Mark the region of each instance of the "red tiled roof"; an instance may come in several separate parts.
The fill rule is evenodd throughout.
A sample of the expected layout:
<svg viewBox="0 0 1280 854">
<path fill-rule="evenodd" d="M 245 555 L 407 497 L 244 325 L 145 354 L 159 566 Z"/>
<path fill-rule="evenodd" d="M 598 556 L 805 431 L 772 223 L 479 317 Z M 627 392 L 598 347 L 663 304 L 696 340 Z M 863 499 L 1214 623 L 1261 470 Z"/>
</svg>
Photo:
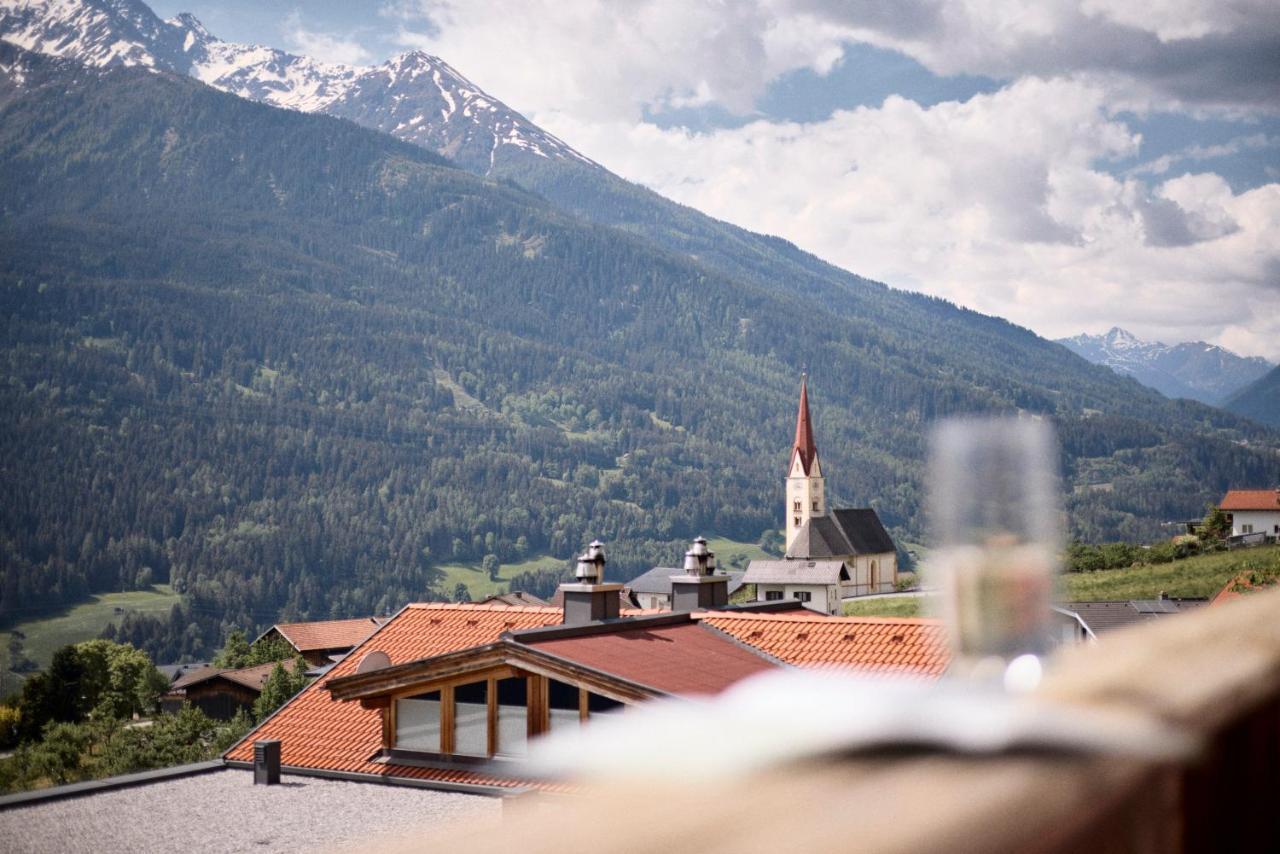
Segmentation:
<svg viewBox="0 0 1280 854">
<path fill-rule="evenodd" d="M 252 762 L 254 739 L 280 738 L 283 764 L 287 766 L 506 787 L 526 785 L 524 781 L 493 776 L 462 769 L 438 769 L 389 765 L 367 761 L 381 748 L 381 717 L 377 710 L 363 709 L 358 702 L 332 701 L 324 686 L 329 679 L 353 674 L 365 652 L 379 650 L 387 654 L 394 665 L 494 642 L 506 631 L 560 624 L 562 615 L 558 609 L 432 603 L 409 605 L 349 655 L 225 754 L 228 760 Z"/>
<path fill-rule="evenodd" d="M 683 623 L 620 630 L 579 636 L 541 640 L 520 640 L 526 645 L 633 682 L 673 694 L 685 695 L 718 693 L 741 679 L 777 667 L 775 663 L 719 634 L 694 623 Z"/>
<path fill-rule="evenodd" d="M 364 618 L 275 624 L 274 628 L 300 652 L 350 648 L 367 638 L 380 625 L 377 619 L 370 617 Z"/>
<path fill-rule="evenodd" d="M 941 621 L 926 619 L 852 617 L 829 617 L 824 615 L 705 612 L 694 615 L 704 623 L 789 664 L 809 668 L 847 668 L 883 672 L 906 672 L 939 676 L 946 668 L 950 660 Z"/>
<path fill-rule="evenodd" d="M 1269 510 L 1280 511 L 1280 489 L 1268 490 L 1229 490 L 1219 505 L 1220 509 L 1226 511 Z"/>
</svg>

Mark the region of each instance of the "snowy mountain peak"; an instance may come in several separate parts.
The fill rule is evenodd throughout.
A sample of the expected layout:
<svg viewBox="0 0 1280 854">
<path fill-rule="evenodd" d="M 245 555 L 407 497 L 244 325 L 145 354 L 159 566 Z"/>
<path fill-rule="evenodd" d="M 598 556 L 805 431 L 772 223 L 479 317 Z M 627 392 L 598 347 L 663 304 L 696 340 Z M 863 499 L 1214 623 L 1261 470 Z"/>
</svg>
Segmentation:
<svg viewBox="0 0 1280 854">
<path fill-rule="evenodd" d="M 1242 357 L 1223 348 L 1200 341 L 1172 345 L 1145 341 L 1117 326 L 1102 335 L 1081 335 L 1058 341 L 1091 362 L 1108 366 L 1117 372 L 1126 374 L 1172 398 L 1189 398 L 1215 405 L 1263 375 L 1272 367 L 1265 359 Z"/>
<path fill-rule="evenodd" d="M 187 74 L 218 89 L 283 108 L 336 115 L 435 150 L 472 171 L 487 174 L 500 161 L 532 157 L 573 160 L 597 169 L 596 164 L 492 97 L 442 59 L 415 49 L 374 67 L 355 67 L 326 63 L 265 46 L 228 43 L 215 38 L 192 14 L 183 13 L 163 22 L 140 0 L 0 0 L 0 38 L 33 52 L 67 57 L 90 66 L 130 65 Z"/>
</svg>

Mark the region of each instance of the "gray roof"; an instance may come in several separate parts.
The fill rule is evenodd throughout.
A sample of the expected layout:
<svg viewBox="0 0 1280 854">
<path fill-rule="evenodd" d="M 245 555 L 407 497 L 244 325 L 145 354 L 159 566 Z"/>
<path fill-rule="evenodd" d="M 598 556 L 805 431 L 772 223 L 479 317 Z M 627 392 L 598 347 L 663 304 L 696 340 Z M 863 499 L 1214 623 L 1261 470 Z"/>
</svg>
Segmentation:
<svg viewBox="0 0 1280 854">
<path fill-rule="evenodd" d="M 875 510 L 870 508 L 833 510 L 830 515 L 811 518 L 802 525 L 787 552 L 787 557 L 797 559 L 817 559 L 855 555 L 865 555 L 891 553 L 896 550 L 892 539 L 882 525 Z"/>
<path fill-rule="evenodd" d="M 654 567 L 631 581 L 627 582 L 627 587 L 635 593 L 671 595 L 671 576 L 686 574 L 683 569 L 667 567 Z M 728 593 L 731 595 L 743 586 L 744 571 L 729 571 Z"/>
<path fill-rule="evenodd" d="M 754 560 L 750 562 L 743 580 L 747 583 L 804 584 L 836 584 L 849 578 L 843 560 L 799 560 L 785 559 L 783 560 Z"/>
<path fill-rule="evenodd" d="M 1204 606 L 1208 600 L 1171 598 L 1157 600 L 1073 602 L 1062 603 L 1061 607 L 1077 614 L 1095 634 L 1101 634 L 1130 625 Z"/>
</svg>

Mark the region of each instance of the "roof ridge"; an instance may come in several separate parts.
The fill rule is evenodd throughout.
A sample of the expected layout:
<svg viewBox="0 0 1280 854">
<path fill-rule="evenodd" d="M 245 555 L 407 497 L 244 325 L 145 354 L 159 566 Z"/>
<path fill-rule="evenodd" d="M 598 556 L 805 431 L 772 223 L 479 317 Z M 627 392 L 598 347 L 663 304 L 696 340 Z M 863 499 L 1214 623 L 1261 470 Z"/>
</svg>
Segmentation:
<svg viewBox="0 0 1280 854">
<path fill-rule="evenodd" d="M 941 625 L 941 619 L 926 617 L 835 616 L 815 613 L 811 615 L 790 613 L 747 612 L 717 611 L 716 610 L 693 612 L 694 619 L 730 618 L 737 620 L 763 620 L 771 622 L 810 622 L 822 625 L 878 624 L 899 625 Z"/>
<path fill-rule="evenodd" d="M 519 612 L 526 613 L 548 613 L 562 610 L 552 605 L 541 606 L 531 605 L 512 606 L 484 603 L 454 603 L 432 602 L 407 603 L 406 608 L 416 610 L 448 610 L 505 613 Z"/>
</svg>

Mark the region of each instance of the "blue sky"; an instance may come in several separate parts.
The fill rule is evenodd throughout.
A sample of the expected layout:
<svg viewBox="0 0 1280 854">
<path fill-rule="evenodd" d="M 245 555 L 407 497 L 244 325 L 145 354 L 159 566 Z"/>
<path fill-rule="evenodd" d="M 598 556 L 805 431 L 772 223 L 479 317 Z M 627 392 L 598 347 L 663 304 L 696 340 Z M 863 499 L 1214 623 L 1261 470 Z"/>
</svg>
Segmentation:
<svg viewBox="0 0 1280 854">
<path fill-rule="evenodd" d="M 1269 0 L 1039 0 L 840 2 L 819 0 L 395 0 L 364 2 L 153 2 L 162 17 L 191 11 L 220 39 L 262 43 L 332 61 L 371 65 L 416 46 L 441 56 L 485 89 L 618 173 L 718 217 L 784 237 L 855 272 L 1010 318 L 1052 337 L 1122 325 L 1147 338 L 1169 341 L 1203 339 L 1280 361 L 1280 4 Z"/>
</svg>

